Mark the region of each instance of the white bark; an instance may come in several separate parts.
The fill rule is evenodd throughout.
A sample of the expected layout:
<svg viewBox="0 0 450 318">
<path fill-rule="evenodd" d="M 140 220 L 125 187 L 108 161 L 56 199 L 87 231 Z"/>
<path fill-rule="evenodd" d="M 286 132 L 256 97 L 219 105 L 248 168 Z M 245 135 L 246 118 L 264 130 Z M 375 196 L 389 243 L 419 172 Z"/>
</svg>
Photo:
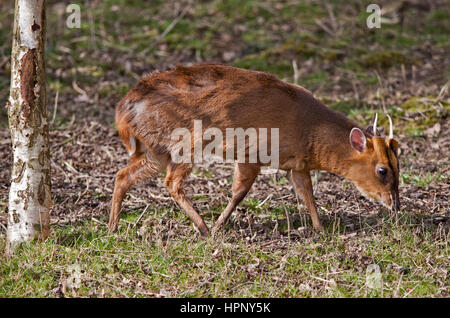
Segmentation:
<svg viewBox="0 0 450 318">
<path fill-rule="evenodd" d="M 50 166 L 46 101 L 44 55 L 45 33 L 45 0 L 16 0 L 13 47 L 12 52 L 11 84 L 9 104 L 9 121 L 13 151 L 14 155 L 9 198 L 9 208 L 7 242 L 8 251 L 10 255 L 19 243 L 30 240 L 36 237 L 45 238 L 49 235 L 49 211 L 51 206 L 50 187 Z"/>
</svg>

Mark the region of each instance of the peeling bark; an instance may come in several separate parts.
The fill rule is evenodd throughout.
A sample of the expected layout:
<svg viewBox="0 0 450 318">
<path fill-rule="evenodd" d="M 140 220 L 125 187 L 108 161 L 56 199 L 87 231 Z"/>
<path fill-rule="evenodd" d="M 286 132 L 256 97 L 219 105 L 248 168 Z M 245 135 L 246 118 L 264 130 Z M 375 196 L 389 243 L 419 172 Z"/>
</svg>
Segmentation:
<svg viewBox="0 0 450 318">
<path fill-rule="evenodd" d="M 36 97 L 34 90 L 37 84 L 36 71 L 37 67 L 35 53 L 36 55 L 36 49 L 31 49 L 27 51 L 20 61 L 20 67 L 18 71 L 20 72 L 20 86 L 21 96 L 23 101 L 22 110 L 22 114 L 27 118 L 30 116 L 31 112 L 34 107 L 34 100 Z"/>
<path fill-rule="evenodd" d="M 11 70 L 11 85 L 8 111 L 13 153 L 14 153 L 9 200 L 9 209 L 7 243 L 7 254 L 12 254 L 15 248 L 19 243 L 36 238 L 47 238 L 50 230 L 49 223 L 49 212 L 51 205 L 50 162 L 45 80 L 44 50 L 45 40 L 45 0 L 16 0 Z"/>
</svg>

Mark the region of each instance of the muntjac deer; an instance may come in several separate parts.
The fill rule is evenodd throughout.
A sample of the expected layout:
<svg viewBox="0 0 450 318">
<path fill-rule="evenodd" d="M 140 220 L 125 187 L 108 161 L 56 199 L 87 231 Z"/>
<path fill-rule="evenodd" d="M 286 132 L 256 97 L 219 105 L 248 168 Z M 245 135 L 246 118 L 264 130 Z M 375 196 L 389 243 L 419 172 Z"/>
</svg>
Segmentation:
<svg viewBox="0 0 450 318">
<path fill-rule="evenodd" d="M 362 193 L 393 210 L 398 210 L 400 205 L 398 187 L 399 182 L 398 143 L 393 137 L 393 125 L 389 116 L 390 132 L 387 138 L 381 137 L 376 128 L 376 117 L 373 125 L 364 130 L 343 115 L 330 109 L 313 97 L 312 93 L 302 87 L 284 82 L 267 73 L 242 69 L 216 64 L 201 64 L 188 67 L 179 66 L 172 70 L 152 74 L 142 79 L 118 104 L 116 110 L 116 120 L 118 132 L 130 155 L 129 165 L 119 171 L 116 177 L 109 223 L 110 232 L 117 230 L 122 201 L 127 191 L 134 185 L 156 177 L 161 172 L 166 172 L 165 185 L 173 198 L 188 215 L 202 235 L 208 235 L 209 229 L 184 192 L 182 183 L 192 170 L 193 162 L 179 162 L 174 160 L 175 143 L 171 135 L 174 130 L 182 128 L 189 132 L 194 131 L 194 121 L 202 121 L 202 131 L 212 127 L 224 134 L 229 128 L 254 129 L 275 129 L 278 133 L 277 148 L 273 147 L 274 139 L 266 140 L 269 144 L 267 148 L 277 152 L 278 168 L 287 171 L 296 192 L 302 195 L 316 231 L 323 231 L 314 200 L 310 175 L 310 170 L 326 170 L 340 175 L 353 182 Z M 235 166 L 231 200 L 216 222 L 213 231 L 220 229 L 250 189 L 262 166 L 270 165 L 257 158 L 256 162 L 237 162 Z M 191 149 L 198 147 L 197 139 L 189 137 L 189 145 Z M 224 143 L 222 150 L 224 154 L 227 147 Z M 247 141 L 244 148 L 249 149 L 250 145 Z M 231 153 L 236 156 L 236 149 Z"/>
</svg>

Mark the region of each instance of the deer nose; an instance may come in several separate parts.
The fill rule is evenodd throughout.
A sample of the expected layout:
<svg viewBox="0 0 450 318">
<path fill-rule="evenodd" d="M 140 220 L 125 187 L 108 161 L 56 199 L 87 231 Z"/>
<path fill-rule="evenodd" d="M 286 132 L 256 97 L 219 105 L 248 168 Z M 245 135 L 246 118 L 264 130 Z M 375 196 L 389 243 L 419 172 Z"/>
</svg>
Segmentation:
<svg viewBox="0 0 450 318">
<path fill-rule="evenodd" d="M 400 201 L 401 200 L 397 199 L 395 201 L 395 211 L 399 211 L 400 209 Z"/>
<path fill-rule="evenodd" d="M 397 198 L 393 198 L 391 208 L 392 211 L 397 212 L 400 210 L 400 200 Z"/>
<path fill-rule="evenodd" d="M 400 210 L 400 202 L 398 192 L 394 191 L 392 191 L 391 194 L 391 211 L 392 209 L 395 213 L 396 212 Z"/>
</svg>

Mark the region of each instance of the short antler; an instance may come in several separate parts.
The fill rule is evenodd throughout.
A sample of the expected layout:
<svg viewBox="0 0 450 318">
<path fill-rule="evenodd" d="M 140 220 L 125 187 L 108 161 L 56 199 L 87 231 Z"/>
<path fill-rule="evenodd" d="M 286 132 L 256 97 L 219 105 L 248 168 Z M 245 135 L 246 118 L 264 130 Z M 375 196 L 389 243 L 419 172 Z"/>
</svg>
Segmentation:
<svg viewBox="0 0 450 318">
<path fill-rule="evenodd" d="M 393 137 L 393 125 L 391 117 L 387 114 L 386 115 L 388 118 L 390 127 L 389 130 L 389 138 L 392 139 Z"/>
<path fill-rule="evenodd" d="M 373 135 L 376 136 L 377 136 L 377 113 L 375 113 L 375 117 L 373 125 Z"/>
</svg>

